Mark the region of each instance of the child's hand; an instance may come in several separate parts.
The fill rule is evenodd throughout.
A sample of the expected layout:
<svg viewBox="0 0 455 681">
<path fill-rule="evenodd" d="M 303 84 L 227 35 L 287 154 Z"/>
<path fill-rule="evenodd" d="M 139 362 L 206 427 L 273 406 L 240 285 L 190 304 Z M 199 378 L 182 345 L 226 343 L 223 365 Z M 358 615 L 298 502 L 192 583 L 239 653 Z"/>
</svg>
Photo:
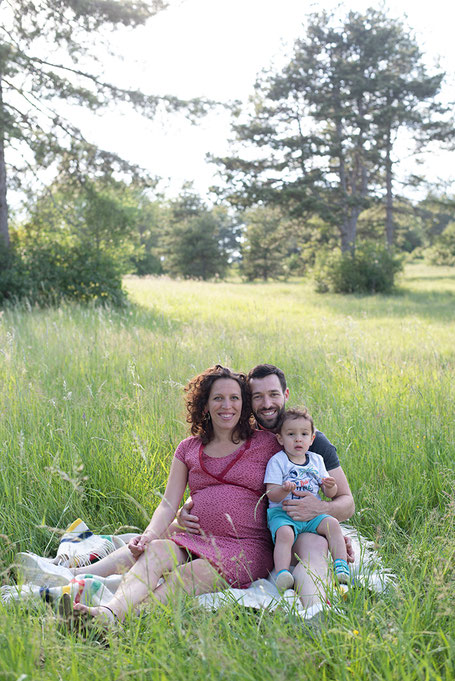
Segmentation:
<svg viewBox="0 0 455 681">
<path fill-rule="evenodd" d="M 297 486 L 296 487 L 296 483 L 289 480 L 288 480 L 284 482 L 283 483 L 282 485 L 283 491 L 290 493 L 294 492 Z"/>
<path fill-rule="evenodd" d="M 330 498 L 334 498 L 336 496 L 338 489 L 336 481 L 333 477 L 327 476 L 329 477 L 322 478 L 321 483 L 322 490 L 325 495 Z"/>
</svg>

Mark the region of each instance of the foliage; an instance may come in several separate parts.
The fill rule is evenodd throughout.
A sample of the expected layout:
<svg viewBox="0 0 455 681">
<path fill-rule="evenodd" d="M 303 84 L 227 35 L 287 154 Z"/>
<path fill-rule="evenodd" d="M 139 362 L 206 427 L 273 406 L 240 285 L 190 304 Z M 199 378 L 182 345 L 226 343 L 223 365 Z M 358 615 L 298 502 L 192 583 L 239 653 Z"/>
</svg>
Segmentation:
<svg viewBox="0 0 455 681">
<path fill-rule="evenodd" d="M 426 245 L 431 246 L 434 242 L 444 231 L 450 222 L 453 222 L 455 218 L 455 204 L 454 197 L 443 193 L 439 194 L 431 191 L 427 197 L 418 203 L 416 207 L 416 213 L 421 222 Z"/>
<path fill-rule="evenodd" d="M 377 293 L 389 293 L 393 290 L 396 274 L 402 270 L 403 266 L 402 259 L 392 253 L 384 247 L 381 247 L 374 243 L 364 243 L 357 248 L 354 254 L 337 252 L 328 253 L 322 251 L 317 258 L 314 273 L 317 292 L 352 293 L 366 294 Z"/>
<path fill-rule="evenodd" d="M 450 222 L 444 230 L 436 239 L 432 247 L 428 252 L 428 258 L 431 263 L 437 265 L 446 265 L 451 266 L 455 265 L 455 222 Z"/>
<path fill-rule="evenodd" d="M 41 242 L 21 252 L 21 243 L 14 233 L 11 247 L 7 252 L 7 261 L 0 277 L 0 303 L 6 300 L 14 302 L 25 298 L 29 304 L 47 305 L 58 304 L 64 300 L 82 302 L 92 301 L 120 305 L 125 301 L 125 295 L 122 289 L 122 273 L 118 262 L 109 255 L 100 251 L 87 251 L 77 244 L 63 244 L 56 242 Z"/>
<path fill-rule="evenodd" d="M 394 235 L 395 251 L 411 253 L 424 244 L 425 236 L 424 228 L 419 207 L 406 199 L 401 198 L 394 202 Z M 384 236 L 384 224 L 387 218 L 387 210 L 382 201 L 377 201 L 368 209 L 360 214 L 358 222 L 358 240 L 363 241 L 375 241 L 380 243 Z"/>
<path fill-rule="evenodd" d="M 159 251 L 159 240 L 169 213 L 168 207 L 161 200 L 150 200 L 144 191 L 135 192 L 134 215 L 134 239 L 136 243 L 133 254 L 130 259 L 133 273 L 140 275 L 159 274 L 163 272 Z"/>
<path fill-rule="evenodd" d="M 0 56 L 0 233 L 8 246 L 9 236 L 7 220 L 5 155 L 15 146 L 22 150 L 28 147 L 37 166 L 48 168 L 58 159 L 72 154 L 75 147 L 89 162 L 113 164 L 120 160 L 87 143 L 79 129 L 62 115 L 58 100 L 96 110 L 114 100 L 146 105 L 145 96 L 131 90 L 123 90 L 105 82 L 101 75 L 82 70 L 79 62 L 88 58 L 90 40 L 94 43 L 93 34 L 97 32 L 97 44 L 102 43 L 102 32 L 105 27 L 126 26 L 139 26 L 163 6 L 160 1 L 119 2 L 115 0 L 76 3 L 66 0 L 55 5 L 21 1 L 1 4 Z M 25 172 L 19 168 L 13 167 L 17 182 Z M 151 101 L 147 107 L 154 108 Z M 56 48 L 61 52 L 56 57 Z"/>
<path fill-rule="evenodd" d="M 112 55 L 109 32 L 119 27 L 133 28 L 144 25 L 148 19 L 167 6 L 166 0 L 95 0 L 80 2 L 64 0 L 54 3 L 18 0 L 0 5 L 0 233 L 8 246 L 9 238 L 6 192 L 7 160 L 10 181 L 23 190 L 29 169 L 36 173 L 37 168 L 54 169 L 58 162 L 67 164 L 68 175 L 90 176 L 96 178 L 117 172 L 136 177 L 144 172 L 109 151 L 103 150 L 88 141 L 80 129 L 74 111 L 79 106 L 91 111 L 96 111 L 118 103 L 125 103 L 145 116 L 153 117 L 159 109 L 170 111 L 184 109 L 188 116 L 198 116 L 205 112 L 207 103 L 197 99 L 185 102 L 173 96 L 145 94 L 139 90 L 106 82 L 103 72 L 104 62 L 103 53 Z M 21 167 L 17 166 L 22 155 L 25 161 Z"/>
<path fill-rule="evenodd" d="M 1 238 L 0 241 L 0 306 L 7 300 L 15 301 L 20 299 L 25 295 L 29 288 L 27 282 L 25 267 L 13 241 L 8 248 Z"/>
<path fill-rule="evenodd" d="M 77 243 L 89 250 L 109 253 L 116 256 L 118 260 L 127 260 L 130 246 L 135 230 L 134 220 L 136 207 L 136 197 L 124 183 L 108 178 L 94 180 L 87 176 L 81 179 L 61 174 L 51 185 L 28 206 L 29 217 L 22 228 L 26 243 L 42 242 Z"/>
<path fill-rule="evenodd" d="M 29 206 L 29 219 L 13 232 L 14 248 L 3 281 L 3 297 L 18 299 L 25 296 L 31 302 L 47 304 L 65 299 L 84 301 L 92 299 L 120 303 L 123 299 L 121 277 L 130 266 L 130 261 L 133 251 L 140 253 L 138 223 L 143 217 L 140 210 L 141 188 L 108 179 L 94 181 L 86 177 L 82 182 L 71 176 L 61 175 L 50 187 Z"/>
<path fill-rule="evenodd" d="M 229 158 L 218 159 L 227 182 L 230 200 L 243 205 L 278 204 L 291 216 L 303 219 L 315 214 L 338 233 L 342 251 L 354 250 L 359 215 L 386 194 L 388 244 L 393 242 L 392 217 L 393 145 L 401 128 L 411 128 L 420 148 L 429 141 L 450 136 L 446 112 L 436 99 L 441 86 L 443 73 L 429 74 L 414 38 L 401 22 L 389 18 L 382 11 L 370 8 L 364 13 L 349 12 L 344 21 L 338 22 L 333 15 L 323 12 L 310 17 L 306 35 L 296 42 L 291 60 L 281 72 L 267 74 L 258 81 L 247 111 L 237 110 L 234 128 L 240 150 Z"/>
<path fill-rule="evenodd" d="M 249 281 L 256 279 L 266 280 L 289 276 L 291 269 L 298 270 L 301 266 L 298 249 L 294 239 L 290 234 L 282 213 L 279 209 L 261 206 L 246 212 L 245 217 L 245 227 L 243 235 L 241 250 L 241 271 L 244 277 Z"/>
<path fill-rule="evenodd" d="M 173 276 L 181 276 L 185 278 L 199 278 L 204 280 L 224 276 L 230 260 L 237 245 L 238 224 L 229 214 L 225 207 L 219 206 L 209 209 L 199 197 L 186 188 L 177 199 L 169 202 L 169 214 L 160 239 L 160 249 L 163 270 Z"/>
<path fill-rule="evenodd" d="M 176 200 L 149 199 L 151 186 L 138 180 L 129 184 L 107 177 L 92 178 L 62 172 L 43 194 L 33 198 L 28 207 L 29 218 L 12 230 L 13 247 L 3 252 L 4 268 L 1 280 L 2 298 L 16 300 L 25 297 L 31 302 L 46 304 L 65 299 L 85 301 L 91 298 L 118 303 L 122 301 L 121 276 L 129 272 L 140 274 L 159 274 L 164 271 L 174 276 L 205 279 L 224 277 L 228 264 L 238 257 L 239 222 L 223 206 L 207 207 L 200 197 L 185 189 Z"/>
</svg>

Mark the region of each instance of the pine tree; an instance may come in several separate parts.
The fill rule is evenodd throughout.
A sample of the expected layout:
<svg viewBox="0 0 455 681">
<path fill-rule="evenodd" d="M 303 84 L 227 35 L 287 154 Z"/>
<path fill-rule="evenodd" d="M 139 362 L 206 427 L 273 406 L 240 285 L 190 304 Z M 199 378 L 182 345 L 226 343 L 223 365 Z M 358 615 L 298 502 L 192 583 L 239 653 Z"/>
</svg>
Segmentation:
<svg viewBox="0 0 455 681">
<path fill-rule="evenodd" d="M 11 0 L 0 5 L 0 239 L 9 244 L 7 192 L 7 166 L 5 156 L 8 156 L 9 181 L 20 186 L 25 168 L 12 164 L 22 151 L 26 155 L 25 167 L 46 168 L 62 161 L 65 172 L 72 171 L 75 175 L 84 176 L 90 169 L 94 175 L 109 174 L 114 167 L 131 171 L 137 170 L 114 154 L 101 150 L 87 142 L 76 124 L 62 115 L 58 105 L 60 100 L 93 110 L 99 109 L 115 102 L 127 102 L 146 116 L 153 116 L 160 104 L 175 110 L 189 104 L 171 96 L 163 97 L 148 95 L 136 90 L 120 88 L 104 80 L 99 55 L 100 45 L 108 49 L 106 30 L 122 26 L 137 28 L 166 6 L 164 0 Z M 204 106 L 199 99 L 191 102 L 191 109 L 196 115 Z M 93 70 L 87 70 L 86 63 L 92 63 Z M 98 57 L 93 56 L 95 44 Z"/>
<path fill-rule="evenodd" d="M 178 198 L 170 203 L 170 215 L 161 235 L 160 246 L 163 270 L 173 276 L 201 279 L 205 280 L 224 276 L 231 258 L 233 249 L 237 247 L 238 224 L 229 215 L 224 205 L 209 209 L 201 199 L 186 187 Z"/>
<path fill-rule="evenodd" d="M 370 9 L 363 13 L 350 12 L 342 23 L 325 12 L 312 16 L 305 36 L 296 42 L 291 61 L 281 72 L 268 74 L 258 81 L 247 115 L 237 110 L 238 122 L 233 126 L 239 146 L 256 149 L 256 156 L 249 153 L 247 158 L 240 152 L 231 158 L 219 159 L 229 186 L 231 199 L 245 206 L 261 203 L 279 204 L 291 217 L 303 218 L 314 213 L 338 230 L 342 252 L 354 252 L 359 214 L 385 196 L 387 205 L 387 240 L 393 242 L 393 147 L 399 131 L 404 128 L 413 130 L 419 147 L 454 130 L 447 116 L 447 111 L 436 102 L 443 79 L 443 73 L 429 74 L 415 40 L 401 22 L 389 18 L 381 11 Z"/>
</svg>

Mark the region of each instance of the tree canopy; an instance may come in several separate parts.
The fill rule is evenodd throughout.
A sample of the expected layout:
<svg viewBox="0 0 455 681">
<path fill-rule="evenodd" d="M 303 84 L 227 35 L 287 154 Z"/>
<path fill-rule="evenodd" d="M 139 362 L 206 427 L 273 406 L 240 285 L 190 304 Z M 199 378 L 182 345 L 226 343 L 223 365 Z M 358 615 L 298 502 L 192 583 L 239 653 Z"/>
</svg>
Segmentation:
<svg viewBox="0 0 455 681">
<path fill-rule="evenodd" d="M 178 198 L 169 203 L 169 213 L 159 240 L 159 249 L 161 256 L 163 270 L 173 276 L 181 276 L 185 278 L 199 278 L 205 280 L 216 277 L 223 277 L 238 245 L 237 241 L 239 226 L 235 218 L 231 216 L 225 206 L 208 207 L 200 197 L 195 195 L 187 186 Z"/>
<path fill-rule="evenodd" d="M 133 172 L 138 170 L 117 156 L 88 142 L 75 122 L 62 114 L 61 101 L 94 110 L 107 106 L 113 102 L 127 102 L 146 116 L 153 116 L 161 105 L 174 110 L 186 106 L 195 114 L 204 109 L 204 101 L 184 102 L 172 96 L 157 96 L 118 86 L 105 80 L 99 50 L 103 42 L 103 31 L 121 26 L 134 27 L 144 24 L 148 19 L 166 6 L 165 0 L 91 0 L 87 3 L 76 0 L 16 0 L 1 3 L 0 10 L 0 236 L 7 246 L 9 242 L 7 192 L 7 175 L 11 185 L 21 185 L 26 169 L 47 168 L 64 158 L 68 168 L 81 175 L 89 171 L 96 175 L 110 174 L 114 168 Z"/>
<path fill-rule="evenodd" d="M 388 244 L 393 244 L 393 188 L 394 164 L 397 159 L 396 146 L 401 129 L 411 130 L 417 148 L 429 142 L 451 138 L 454 130 L 448 111 L 438 101 L 444 73 L 430 73 L 413 35 L 400 21 L 390 19 L 384 12 L 370 8 L 365 13 L 350 12 L 342 22 L 326 12 L 312 15 L 305 35 L 296 42 L 291 60 L 280 72 L 265 74 L 257 83 L 247 111 L 238 108 L 233 126 L 237 143 L 237 154 L 218 160 L 228 184 L 227 194 L 233 202 L 247 207 L 260 203 L 280 205 L 289 216 L 306 219 L 316 215 L 337 230 L 342 251 L 354 252 L 359 215 L 376 202 L 384 202 L 387 208 L 386 231 Z"/>
</svg>

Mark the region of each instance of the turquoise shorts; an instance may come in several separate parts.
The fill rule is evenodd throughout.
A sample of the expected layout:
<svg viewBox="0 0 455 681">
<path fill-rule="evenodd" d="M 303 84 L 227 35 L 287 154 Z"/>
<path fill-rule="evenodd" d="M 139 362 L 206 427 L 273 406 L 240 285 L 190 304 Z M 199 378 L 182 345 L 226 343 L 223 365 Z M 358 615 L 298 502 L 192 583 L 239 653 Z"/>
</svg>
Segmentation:
<svg viewBox="0 0 455 681">
<path fill-rule="evenodd" d="M 287 525 L 293 527 L 295 539 L 300 534 L 305 532 L 317 534 L 317 528 L 324 518 L 332 517 L 327 514 L 321 514 L 309 521 L 295 521 L 280 507 L 274 507 L 267 510 L 267 521 L 268 527 L 272 535 L 272 539 L 275 544 L 275 536 L 278 529 L 282 526 Z"/>
</svg>

